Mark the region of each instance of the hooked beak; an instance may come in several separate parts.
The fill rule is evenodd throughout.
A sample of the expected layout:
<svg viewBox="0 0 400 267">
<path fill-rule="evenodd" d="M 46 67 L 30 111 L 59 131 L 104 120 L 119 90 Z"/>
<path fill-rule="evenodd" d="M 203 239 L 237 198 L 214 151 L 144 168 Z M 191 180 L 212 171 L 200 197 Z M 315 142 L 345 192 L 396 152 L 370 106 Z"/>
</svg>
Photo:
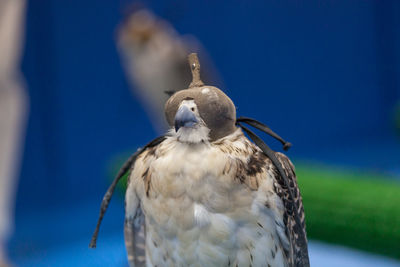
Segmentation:
<svg viewBox="0 0 400 267">
<path fill-rule="evenodd" d="M 198 123 L 198 120 L 195 115 L 187 106 L 183 105 L 178 109 L 178 110 L 175 116 L 175 131 L 178 132 L 179 128 L 184 127 L 191 127 Z"/>
</svg>

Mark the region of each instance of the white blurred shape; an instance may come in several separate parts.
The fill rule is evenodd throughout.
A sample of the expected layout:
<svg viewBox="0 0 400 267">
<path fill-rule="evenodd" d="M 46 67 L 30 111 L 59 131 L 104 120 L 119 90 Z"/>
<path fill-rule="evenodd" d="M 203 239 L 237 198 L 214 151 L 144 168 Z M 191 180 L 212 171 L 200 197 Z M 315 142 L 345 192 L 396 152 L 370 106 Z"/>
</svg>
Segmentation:
<svg viewBox="0 0 400 267">
<path fill-rule="evenodd" d="M 0 52 L 1 56 L 0 65 L 0 266 L 6 266 L 5 244 L 12 231 L 13 217 L 13 213 L 17 180 L 17 172 L 22 146 L 23 135 L 25 128 L 25 122 L 27 107 L 27 97 L 24 90 L 19 67 L 20 60 L 23 41 L 23 34 L 25 10 L 25 0 L 0 0 Z"/>
<path fill-rule="evenodd" d="M 163 134 L 168 127 L 165 120 L 164 113 L 164 104 L 169 97 L 166 91 L 176 91 L 188 88 L 191 78 L 191 73 L 187 61 L 188 54 L 192 52 L 200 52 L 203 74 L 204 72 L 203 81 L 207 81 L 207 75 L 216 81 L 218 76 L 205 50 L 194 36 L 180 36 L 168 22 L 155 16 L 150 10 L 142 9 L 131 14 L 119 28 L 118 35 L 118 46 L 125 70 L 136 94 L 143 103 L 145 108 L 149 115 L 155 129 Z"/>
</svg>

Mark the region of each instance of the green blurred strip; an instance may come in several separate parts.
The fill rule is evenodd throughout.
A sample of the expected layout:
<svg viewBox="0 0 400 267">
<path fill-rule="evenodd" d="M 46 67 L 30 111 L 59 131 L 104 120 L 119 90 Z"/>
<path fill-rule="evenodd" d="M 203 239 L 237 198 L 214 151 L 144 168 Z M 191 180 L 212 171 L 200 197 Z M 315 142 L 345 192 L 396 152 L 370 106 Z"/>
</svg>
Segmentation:
<svg viewBox="0 0 400 267">
<path fill-rule="evenodd" d="M 400 258 L 400 183 L 375 175 L 353 173 L 345 171 L 333 171 L 321 168 L 311 168 L 299 163 L 296 168 L 299 183 L 301 190 L 306 214 L 307 230 L 309 239 L 315 239 L 348 246 L 393 257 Z"/>
</svg>

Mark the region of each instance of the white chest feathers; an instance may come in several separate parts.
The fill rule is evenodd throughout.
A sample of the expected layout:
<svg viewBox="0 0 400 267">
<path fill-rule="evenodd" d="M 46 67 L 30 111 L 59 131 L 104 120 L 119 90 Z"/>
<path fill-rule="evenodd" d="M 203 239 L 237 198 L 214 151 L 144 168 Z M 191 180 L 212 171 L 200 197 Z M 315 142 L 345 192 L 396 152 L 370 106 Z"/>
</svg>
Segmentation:
<svg viewBox="0 0 400 267">
<path fill-rule="evenodd" d="M 236 179 L 234 171 L 226 171 L 226 166 L 233 158 L 208 144 L 201 144 L 197 146 L 190 146 L 179 143 L 168 147 L 169 151 L 165 155 L 161 155 L 152 162 L 149 171 L 151 175 L 149 184 L 150 188 L 147 197 L 143 190 L 138 190 L 146 220 L 146 243 L 147 263 L 151 266 L 279 266 L 285 266 L 284 259 L 272 212 L 262 212 L 256 208 L 259 199 L 257 191 L 253 191 Z M 265 179 L 264 187 L 272 187 L 271 179 Z"/>
</svg>

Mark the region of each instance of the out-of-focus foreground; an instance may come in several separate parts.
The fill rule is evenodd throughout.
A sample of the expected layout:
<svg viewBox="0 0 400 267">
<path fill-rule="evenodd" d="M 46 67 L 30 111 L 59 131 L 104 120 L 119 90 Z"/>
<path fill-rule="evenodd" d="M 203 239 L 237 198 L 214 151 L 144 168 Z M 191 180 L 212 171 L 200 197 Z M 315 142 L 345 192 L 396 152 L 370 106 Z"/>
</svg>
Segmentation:
<svg viewBox="0 0 400 267">
<path fill-rule="evenodd" d="M 11 0 L 0 2 L 0 261 L 6 261 L 1 252 L 7 243 L 9 259 L 18 266 L 122 266 L 127 265 L 123 243 L 123 189 L 113 200 L 102 226 L 96 251 L 87 248 L 97 217 L 102 196 L 121 162 L 132 152 L 165 130 L 162 106 L 167 97 L 165 93 L 186 88 L 189 82 L 186 55 L 190 52 L 199 52 L 205 83 L 215 85 L 224 90 L 235 102 L 238 114 L 258 118 L 295 145 L 287 154 L 296 164 L 299 182 L 303 195 L 309 236 L 311 261 L 314 266 L 399 266 L 400 255 L 400 89 L 400 1 L 257 1 L 247 2 L 205 1 L 145 1 L 140 6 L 132 1 L 33 1 Z M 280 150 L 280 146 L 273 140 L 263 136 L 273 149 Z M 25 95 L 23 88 L 29 93 L 29 105 Z M 15 202 L 13 191 L 18 188 Z M 11 212 L 15 208 L 15 221 Z M 14 221 L 14 227 L 6 226 Z"/>
</svg>

